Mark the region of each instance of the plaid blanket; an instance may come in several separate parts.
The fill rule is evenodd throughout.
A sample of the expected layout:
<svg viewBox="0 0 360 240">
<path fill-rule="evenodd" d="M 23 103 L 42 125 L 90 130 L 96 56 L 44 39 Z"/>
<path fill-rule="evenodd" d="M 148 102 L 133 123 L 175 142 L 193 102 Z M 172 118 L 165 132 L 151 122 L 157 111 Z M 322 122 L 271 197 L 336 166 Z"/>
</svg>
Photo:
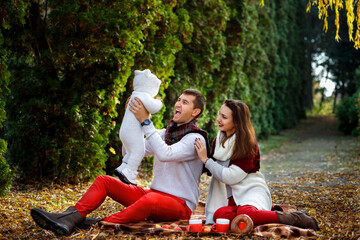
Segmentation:
<svg viewBox="0 0 360 240">
<path fill-rule="evenodd" d="M 162 222 L 142 221 L 137 223 L 121 224 L 117 224 L 106 222 L 101 222 L 101 228 L 111 228 L 116 231 L 114 232 L 129 233 L 136 235 L 150 234 L 159 235 L 180 234 L 181 236 L 190 235 L 201 237 L 207 235 L 227 235 L 230 237 L 236 233 L 217 233 L 212 231 L 210 232 L 187 232 L 186 228 L 188 225 L 188 220 L 181 220 L 173 222 Z M 277 239 L 278 238 L 285 238 L 289 239 L 301 237 L 301 239 L 315 239 L 320 237 L 313 229 L 303 229 L 296 227 L 283 224 L 273 223 L 275 224 L 266 224 L 257 226 L 249 235 L 253 235 Z M 204 203 L 200 203 L 196 210 L 192 214 L 192 219 L 201 219 L 205 221 Z M 291 212 L 296 211 L 296 207 L 291 205 L 274 205 L 273 210 L 281 210 L 285 212 Z M 180 227 L 182 231 L 173 229 L 176 227 Z M 207 226 L 211 228 L 211 224 Z"/>
</svg>

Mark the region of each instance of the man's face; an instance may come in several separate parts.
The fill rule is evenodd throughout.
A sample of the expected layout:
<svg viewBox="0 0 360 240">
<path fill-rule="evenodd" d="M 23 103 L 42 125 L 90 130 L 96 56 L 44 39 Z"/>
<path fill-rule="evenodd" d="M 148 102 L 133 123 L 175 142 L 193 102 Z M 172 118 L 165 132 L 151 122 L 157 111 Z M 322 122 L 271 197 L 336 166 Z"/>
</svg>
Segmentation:
<svg viewBox="0 0 360 240">
<path fill-rule="evenodd" d="M 182 94 L 178 99 L 174 107 L 174 113 L 173 120 L 178 126 L 181 125 L 185 124 L 189 122 L 196 117 L 199 112 L 200 109 L 194 109 L 194 101 L 196 97 L 192 95 L 190 95 Z"/>
</svg>

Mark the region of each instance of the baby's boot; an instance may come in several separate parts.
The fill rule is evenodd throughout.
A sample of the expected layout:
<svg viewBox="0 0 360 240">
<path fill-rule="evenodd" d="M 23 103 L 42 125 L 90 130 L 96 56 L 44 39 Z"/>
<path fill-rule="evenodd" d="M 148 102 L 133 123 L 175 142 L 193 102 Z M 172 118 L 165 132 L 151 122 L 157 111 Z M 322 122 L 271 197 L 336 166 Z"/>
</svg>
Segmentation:
<svg viewBox="0 0 360 240">
<path fill-rule="evenodd" d="M 127 167 L 127 163 L 123 161 L 120 166 L 115 169 L 113 173 L 115 175 L 122 181 L 125 182 L 120 178 L 122 178 L 122 174 L 121 173 L 123 170 L 124 169 Z"/>
<path fill-rule="evenodd" d="M 120 173 L 119 176 L 118 176 L 121 181 L 127 184 L 137 185 L 136 179 L 138 172 L 134 170 L 132 170 L 126 166 Z"/>
</svg>

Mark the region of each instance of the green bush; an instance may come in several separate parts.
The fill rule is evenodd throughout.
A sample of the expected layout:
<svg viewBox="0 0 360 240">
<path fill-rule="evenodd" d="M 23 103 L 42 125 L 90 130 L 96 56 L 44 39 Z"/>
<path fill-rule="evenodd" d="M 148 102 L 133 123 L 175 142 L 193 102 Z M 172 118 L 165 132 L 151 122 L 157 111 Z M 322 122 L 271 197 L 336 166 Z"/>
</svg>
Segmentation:
<svg viewBox="0 0 360 240">
<path fill-rule="evenodd" d="M 10 167 L 7 163 L 5 158 L 7 150 L 7 143 L 3 138 L 2 140 L 3 135 L 1 130 L 3 126 L 3 123 L 6 117 L 4 97 L 9 93 L 8 85 L 9 77 L 9 73 L 7 69 L 7 65 L 6 63 L 9 52 L 2 48 L 3 39 L 2 34 L 0 29 L 0 196 L 6 195 L 7 190 L 11 189 L 12 181 L 12 177 L 13 177 L 11 172 Z"/>
<path fill-rule="evenodd" d="M 359 120 L 360 110 L 359 106 L 360 96 L 360 89 L 353 95 L 354 96 L 346 97 L 337 105 L 336 110 L 336 115 L 338 119 L 338 130 L 339 130 L 346 134 L 350 134 L 356 136 L 360 135 L 359 134 Z"/>
<path fill-rule="evenodd" d="M 21 177 L 43 177 L 64 180 L 90 179 L 104 173 L 105 164 L 109 155 L 109 135 L 115 124 L 114 120 L 118 114 L 116 107 L 119 102 L 119 98 L 125 90 L 133 69 L 135 54 L 143 52 L 144 31 L 154 22 L 158 21 L 161 1 L 135 1 L 117 1 L 96 2 L 90 1 L 58 1 L 46 2 L 30 1 L 29 7 L 25 8 L 25 25 L 13 23 L 19 31 L 6 32 L 8 37 L 6 44 L 13 49 L 13 54 L 8 64 L 12 74 L 9 86 L 13 92 L 7 99 L 6 109 L 8 116 L 6 124 L 8 128 L 5 135 L 9 145 L 8 156 L 9 162 L 20 169 Z"/>
<path fill-rule="evenodd" d="M 158 128 L 166 125 L 173 113 L 173 105 L 183 88 L 195 88 L 201 91 L 207 99 L 206 111 L 199 121 L 199 125 L 209 132 L 210 139 L 214 138 L 217 131 L 216 116 L 221 105 L 226 98 L 241 99 L 249 105 L 258 137 L 264 137 L 295 125 L 300 118 L 304 117 L 303 96 L 304 77 L 301 72 L 308 60 L 304 58 L 303 35 L 303 4 L 296 0 L 271 2 L 264 7 L 260 7 L 257 1 L 232 0 L 168 1 L 152 1 L 142 0 L 132 1 L 112 0 L 103 2 L 85 1 L 19 1 L 15 5 L 10 1 L 0 2 L 8 14 L 4 22 L 12 28 L 4 31 L 4 45 L 11 50 L 7 63 L 11 75 L 9 86 L 11 93 L 6 99 L 7 119 L 3 131 L 8 144 L 7 161 L 19 170 L 20 177 L 42 177 L 64 180 L 90 179 L 105 171 L 110 174 L 121 161 L 121 144 L 118 133 L 124 112 L 124 105 L 132 90 L 133 70 L 148 68 L 162 80 L 160 95 L 164 100 L 165 107 L 152 118 Z"/>
<path fill-rule="evenodd" d="M 9 166 L 6 161 L 4 156 L 7 148 L 6 143 L 3 139 L 0 139 L 0 196 L 4 196 L 9 189 L 11 188 L 12 184 L 12 178 L 13 178 L 10 167 Z"/>
</svg>

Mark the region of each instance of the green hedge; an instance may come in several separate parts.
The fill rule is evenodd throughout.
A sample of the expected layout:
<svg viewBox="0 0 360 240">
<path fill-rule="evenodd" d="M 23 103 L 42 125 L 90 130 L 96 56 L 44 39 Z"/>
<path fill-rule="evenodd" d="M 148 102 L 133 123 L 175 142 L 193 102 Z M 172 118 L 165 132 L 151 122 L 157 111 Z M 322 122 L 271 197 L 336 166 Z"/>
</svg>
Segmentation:
<svg viewBox="0 0 360 240">
<path fill-rule="evenodd" d="M 3 126 L 3 123 L 6 117 L 4 97 L 9 93 L 9 89 L 7 87 L 9 79 L 9 72 L 7 71 L 6 58 L 8 53 L 5 49 L 1 48 L 2 44 L 2 35 L 0 30 L 0 51 L 1 55 L 0 60 L 0 87 L 1 85 L 0 92 L 0 130 Z M 5 158 L 7 150 L 7 143 L 4 139 L 0 138 L 0 196 L 5 195 L 8 189 L 10 189 L 12 182 L 12 174 L 8 165 Z"/>
<path fill-rule="evenodd" d="M 11 187 L 12 185 L 13 175 L 9 165 L 6 160 L 7 146 L 7 142 L 3 138 L 5 129 L 3 127 L 3 123 L 6 118 L 5 103 L 5 97 L 10 93 L 8 86 L 10 79 L 10 75 L 8 69 L 7 63 L 10 52 L 4 45 L 4 37 L 3 33 L 4 29 L 9 29 L 10 27 L 6 20 L 4 18 L 0 25 L 0 196 L 4 196 Z M 2 7 L 3 2 L 0 5 Z"/>
<path fill-rule="evenodd" d="M 305 59 L 303 33 L 305 9 L 301 1 L 290 0 L 270 1 L 262 8 L 257 1 L 233 0 L 126 1 L 112 0 L 100 3 L 89 1 L 50 1 L 41 2 L 35 1 L 17 1 L 17 6 L 9 0 L 1 3 L 8 12 L 16 12 L 23 21 L 9 19 L 9 27 L 3 31 L 5 38 L 4 46 L 11 50 L 7 63 L 11 75 L 9 85 L 11 93 L 6 99 L 7 119 L 5 123 L 6 129 L 3 134 L 8 143 L 7 161 L 15 168 L 19 169 L 18 176 L 31 178 L 42 177 L 63 180 L 87 180 L 105 172 L 110 173 L 121 161 L 121 144 L 118 134 L 124 110 L 124 103 L 132 91 L 133 70 L 148 68 L 163 81 L 159 95 L 164 99 L 165 105 L 161 112 L 154 115 L 153 119 L 157 127 L 165 126 L 173 114 L 173 105 L 183 88 L 197 88 L 207 97 L 207 108 L 198 123 L 210 133 L 210 139 L 215 136 L 217 129 L 215 120 L 219 108 L 226 98 L 243 99 L 250 107 L 253 121 L 259 137 L 270 135 L 295 125 L 305 115 L 303 100 L 305 78 L 301 73 L 309 59 Z"/>
<path fill-rule="evenodd" d="M 341 102 L 337 105 L 336 110 L 336 114 L 338 121 L 338 130 L 339 130 L 346 134 L 350 134 L 354 136 L 359 136 L 360 134 L 360 123 L 359 125 L 360 117 L 360 89 L 353 95 L 345 98 L 341 100 Z"/>
<path fill-rule="evenodd" d="M 157 1 L 137 1 L 133 3 L 125 1 L 109 1 L 97 3 L 86 1 L 81 2 L 74 1 L 48 2 L 48 6 L 32 0 L 27 10 L 25 30 L 9 34 L 10 39 L 18 44 L 14 50 L 20 56 L 12 58 L 8 63 L 13 77 L 9 86 L 13 93 L 8 99 L 7 110 L 8 114 L 7 125 L 9 130 L 5 133 L 9 143 L 9 163 L 20 168 L 22 176 L 31 177 L 43 177 L 59 179 L 88 179 L 103 173 L 109 153 L 106 149 L 109 142 L 109 135 L 115 124 L 114 119 L 117 115 L 116 106 L 119 102 L 119 97 L 126 89 L 126 84 L 132 72 L 135 55 L 143 51 L 143 46 L 141 42 L 145 35 L 144 31 L 160 18 L 161 2 Z M 44 7 L 50 11 L 45 15 Z"/>
</svg>

